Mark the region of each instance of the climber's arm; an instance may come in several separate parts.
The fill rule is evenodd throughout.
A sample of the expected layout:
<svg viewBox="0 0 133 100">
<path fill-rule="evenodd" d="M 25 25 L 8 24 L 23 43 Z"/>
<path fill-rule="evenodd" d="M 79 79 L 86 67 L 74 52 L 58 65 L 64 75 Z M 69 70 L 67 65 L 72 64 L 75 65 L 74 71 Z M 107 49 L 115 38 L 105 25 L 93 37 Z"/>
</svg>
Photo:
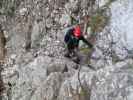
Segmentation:
<svg viewBox="0 0 133 100">
<path fill-rule="evenodd" d="M 80 38 L 80 40 L 81 40 L 85 43 L 91 48 L 94 46 L 86 40 L 82 35 Z"/>
</svg>

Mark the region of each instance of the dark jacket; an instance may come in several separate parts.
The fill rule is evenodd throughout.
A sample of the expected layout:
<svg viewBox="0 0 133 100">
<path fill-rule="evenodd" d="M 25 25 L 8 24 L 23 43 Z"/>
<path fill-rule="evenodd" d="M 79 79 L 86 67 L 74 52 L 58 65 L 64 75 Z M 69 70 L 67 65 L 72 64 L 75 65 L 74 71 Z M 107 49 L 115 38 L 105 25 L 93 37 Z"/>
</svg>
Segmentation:
<svg viewBox="0 0 133 100">
<path fill-rule="evenodd" d="M 74 32 L 74 28 L 72 28 L 68 30 L 65 36 L 64 40 L 70 48 L 73 48 L 78 47 L 79 43 L 80 39 L 81 40 L 85 43 L 91 48 L 94 46 L 86 40 L 83 36 L 82 34 L 80 37 L 75 37 L 73 33 Z"/>
</svg>

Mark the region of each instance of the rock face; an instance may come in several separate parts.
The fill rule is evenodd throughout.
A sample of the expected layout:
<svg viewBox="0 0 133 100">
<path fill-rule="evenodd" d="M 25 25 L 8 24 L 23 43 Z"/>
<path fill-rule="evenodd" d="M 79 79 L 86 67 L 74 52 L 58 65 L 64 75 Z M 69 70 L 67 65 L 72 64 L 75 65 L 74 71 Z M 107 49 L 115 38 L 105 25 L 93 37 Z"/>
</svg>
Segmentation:
<svg viewBox="0 0 133 100">
<path fill-rule="evenodd" d="M 1 65 L 4 61 L 4 60 L 6 53 L 5 44 L 6 46 L 6 39 L 4 33 L 4 32 L 1 25 L 0 26 L 0 63 Z"/>
<path fill-rule="evenodd" d="M 112 16 L 111 21 L 111 25 L 113 33 L 115 33 L 119 31 L 121 31 L 118 33 L 121 33 L 121 36 L 122 34 L 124 39 L 123 40 L 125 39 L 127 44 L 129 45 L 128 48 L 131 49 L 132 49 L 132 42 L 133 44 L 132 40 L 133 36 L 131 29 L 132 29 L 132 25 L 131 21 L 133 20 L 132 17 L 133 15 L 129 12 L 132 12 L 133 4 L 132 6 L 133 2 L 132 0 L 123 0 L 122 2 L 119 0 L 118 1 L 113 3 L 111 6 L 112 10 L 111 8 Z M 117 7 L 115 6 L 117 3 L 118 5 Z M 119 19 L 117 18 L 118 16 L 119 18 Z M 117 30 L 116 31 L 116 32 L 113 31 Z M 119 10 L 117 9 L 120 8 Z M 130 26 L 127 26 L 128 25 Z"/>
<path fill-rule="evenodd" d="M 4 14 L 0 16 L 0 21 L 7 34 L 8 40 L 6 44 L 8 58 L 6 63 L 2 67 L 3 69 L 1 73 L 0 78 L 2 77 L 5 89 L 0 97 L 0 99 L 5 100 L 132 100 L 133 96 L 133 61 L 131 56 L 129 59 L 129 50 L 132 55 L 132 42 L 131 44 L 132 37 L 131 32 L 132 26 L 132 22 L 133 14 L 132 16 L 133 0 L 112 0 L 115 1 L 111 3 L 106 0 L 34 0 L 15 0 L 13 1 L 20 4 L 16 4 L 15 9 L 13 16 L 5 16 Z M 97 40 L 94 46 L 94 51 L 92 55 L 92 58 L 89 62 L 91 67 L 87 66 L 86 64 L 78 65 L 69 59 L 64 57 L 65 46 L 63 41 L 65 33 L 69 26 L 71 27 L 78 19 L 82 18 L 85 14 L 89 13 L 90 17 L 92 13 L 96 13 L 91 10 L 95 10 L 99 7 L 101 7 L 105 4 L 110 4 L 106 13 L 111 15 L 109 21 L 104 29 L 100 32 L 98 34 Z M 81 55 L 85 58 L 88 54 Z M 76 20 L 71 20 L 73 16 Z M 110 48 L 105 50 L 104 48 L 108 48 L 109 46 Z"/>
</svg>

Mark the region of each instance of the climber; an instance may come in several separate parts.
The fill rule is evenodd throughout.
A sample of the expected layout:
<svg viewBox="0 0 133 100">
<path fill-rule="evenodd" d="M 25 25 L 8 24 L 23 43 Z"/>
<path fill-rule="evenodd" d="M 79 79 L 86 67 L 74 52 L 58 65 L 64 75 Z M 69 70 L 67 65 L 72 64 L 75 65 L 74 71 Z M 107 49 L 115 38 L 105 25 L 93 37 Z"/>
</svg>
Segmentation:
<svg viewBox="0 0 133 100">
<path fill-rule="evenodd" d="M 77 56 L 76 62 L 78 63 L 80 61 L 78 57 L 77 50 L 78 50 L 79 40 L 81 40 L 89 46 L 89 48 L 92 48 L 94 46 L 86 40 L 82 34 L 80 25 L 76 25 L 76 26 L 69 29 L 66 33 L 64 40 L 67 45 L 67 51 L 65 55 L 63 56 L 70 58 L 75 56 L 76 58 Z"/>
</svg>

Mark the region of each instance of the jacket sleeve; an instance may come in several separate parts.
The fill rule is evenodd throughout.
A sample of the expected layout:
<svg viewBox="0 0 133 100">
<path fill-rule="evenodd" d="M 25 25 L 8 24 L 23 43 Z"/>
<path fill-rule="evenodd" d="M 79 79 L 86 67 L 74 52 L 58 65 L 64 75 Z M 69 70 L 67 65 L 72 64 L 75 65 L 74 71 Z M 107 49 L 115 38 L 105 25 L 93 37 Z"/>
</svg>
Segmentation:
<svg viewBox="0 0 133 100">
<path fill-rule="evenodd" d="M 81 40 L 85 43 L 91 48 L 94 46 L 86 40 L 82 35 L 80 39 Z"/>
<path fill-rule="evenodd" d="M 66 33 L 66 34 L 64 38 L 65 43 L 68 43 L 70 40 L 71 36 L 73 33 L 73 29 L 69 29 Z"/>
</svg>

